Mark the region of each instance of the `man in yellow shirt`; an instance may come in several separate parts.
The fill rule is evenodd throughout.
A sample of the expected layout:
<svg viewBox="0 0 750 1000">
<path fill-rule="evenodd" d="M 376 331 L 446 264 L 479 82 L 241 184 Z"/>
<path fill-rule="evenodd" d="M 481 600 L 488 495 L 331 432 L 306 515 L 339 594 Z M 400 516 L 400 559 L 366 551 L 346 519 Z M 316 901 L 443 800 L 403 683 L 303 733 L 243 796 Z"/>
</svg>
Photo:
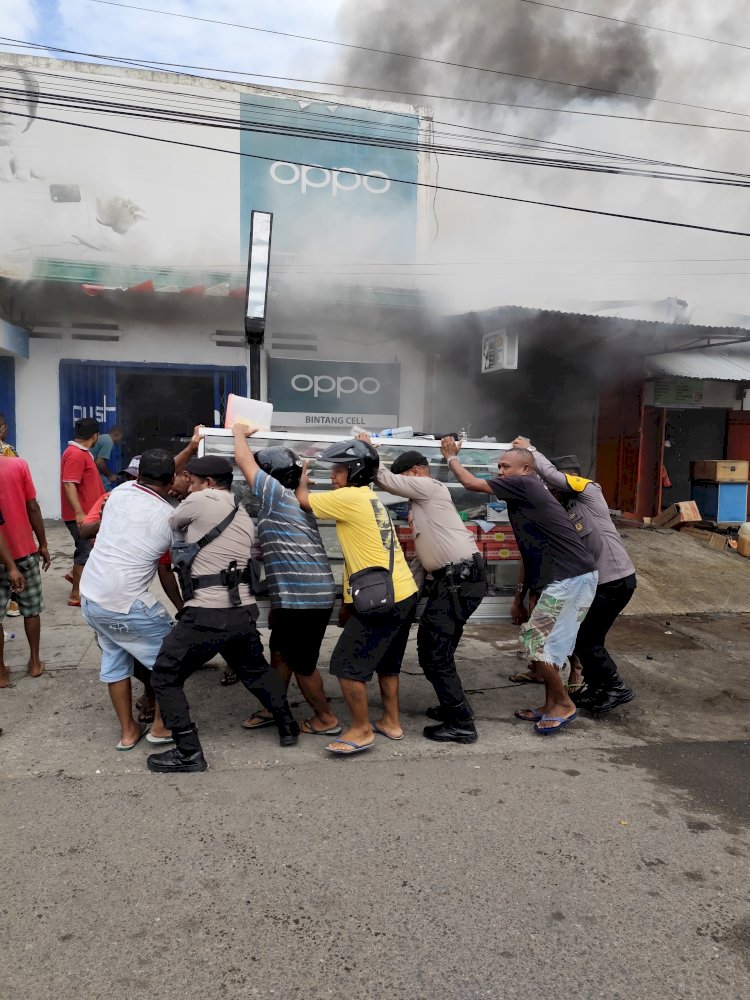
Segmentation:
<svg viewBox="0 0 750 1000">
<path fill-rule="evenodd" d="M 395 741 L 404 737 L 399 717 L 399 673 L 417 603 L 417 588 L 392 527 L 389 515 L 371 487 L 378 470 L 379 460 L 376 450 L 366 442 L 353 439 L 332 445 L 323 452 L 318 461 L 332 464 L 332 492 L 309 493 L 305 472 L 295 495 L 303 509 L 311 510 L 318 519 L 334 519 L 345 562 L 343 594 L 346 622 L 331 659 L 331 671 L 338 679 L 352 719 L 350 727 L 326 748 L 333 754 L 350 755 L 372 748 L 376 732 Z M 353 607 L 348 579 L 355 573 L 371 567 L 391 567 L 395 606 L 389 613 L 372 617 L 358 613 Z M 366 685 L 377 671 L 383 707 L 382 718 L 370 723 Z"/>
</svg>

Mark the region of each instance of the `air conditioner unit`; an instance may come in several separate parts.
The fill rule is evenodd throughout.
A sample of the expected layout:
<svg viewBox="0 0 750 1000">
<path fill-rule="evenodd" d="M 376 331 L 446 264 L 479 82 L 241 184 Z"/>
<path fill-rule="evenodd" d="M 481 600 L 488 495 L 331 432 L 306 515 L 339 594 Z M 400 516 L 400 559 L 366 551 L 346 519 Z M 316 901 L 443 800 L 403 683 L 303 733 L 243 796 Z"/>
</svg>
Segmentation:
<svg viewBox="0 0 750 1000">
<path fill-rule="evenodd" d="M 505 330 L 484 334 L 482 341 L 482 352 L 481 369 L 482 373 L 486 373 L 504 370 L 513 370 L 518 368 L 518 333 L 511 330 Z"/>
</svg>

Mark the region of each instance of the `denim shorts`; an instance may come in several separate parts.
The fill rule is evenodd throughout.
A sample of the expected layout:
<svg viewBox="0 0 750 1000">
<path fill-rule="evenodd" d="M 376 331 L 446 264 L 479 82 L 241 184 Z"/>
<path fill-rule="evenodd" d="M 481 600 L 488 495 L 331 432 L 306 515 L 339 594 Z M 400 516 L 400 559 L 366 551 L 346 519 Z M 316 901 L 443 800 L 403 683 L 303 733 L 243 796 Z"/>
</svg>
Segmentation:
<svg viewBox="0 0 750 1000">
<path fill-rule="evenodd" d="M 544 588 L 528 621 L 521 629 L 520 640 L 525 654 L 530 660 L 548 663 L 561 669 L 574 649 L 579 627 L 595 597 L 598 580 L 597 570 L 589 573 L 551 583 Z"/>
<path fill-rule="evenodd" d="M 159 602 L 148 608 L 142 601 L 135 601 L 127 614 L 109 611 L 82 595 L 81 608 L 83 618 L 95 631 L 101 652 L 100 679 L 106 683 L 112 683 L 132 677 L 134 661 L 138 661 L 146 667 L 152 669 L 164 639 L 169 634 L 173 621 Z"/>
</svg>

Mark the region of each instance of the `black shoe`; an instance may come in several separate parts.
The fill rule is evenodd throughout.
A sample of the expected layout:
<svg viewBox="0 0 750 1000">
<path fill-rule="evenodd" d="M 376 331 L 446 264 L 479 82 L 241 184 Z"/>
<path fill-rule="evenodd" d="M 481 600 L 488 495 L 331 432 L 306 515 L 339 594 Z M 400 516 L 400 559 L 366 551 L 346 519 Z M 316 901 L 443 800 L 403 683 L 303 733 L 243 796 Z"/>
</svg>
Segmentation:
<svg viewBox="0 0 750 1000">
<path fill-rule="evenodd" d="M 436 705 L 438 706 L 429 707 L 425 712 L 426 716 L 437 721 L 446 721 L 450 716 L 450 709 L 442 705 Z"/>
<path fill-rule="evenodd" d="M 571 699 L 578 708 L 582 708 L 587 710 L 591 710 L 591 706 L 600 698 L 603 696 L 604 692 L 600 689 L 587 686 L 580 690 L 572 692 L 568 692 Z"/>
<path fill-rule="evenodd" d="M 462 721 L 453 719 L 445 721 L 438 725 L 425 727 L 423 731 L 425 738 L 438 742 L 454 742 L 462 744 L 475 743 L 479 737 L 474 722 L 470 720 Z"/>
<path fill-rule="evenodd" d="M 590 705 L 585 706 L 592 715 L 598 716 L 602 716 L 619 706 L 631 702 L 635 697 L 634 691 L 619 683 L 616 687 L 600 692 Z"/>
<path fill-rule="evenodd" d="M 277 725 L 279 736 L 279 745 L 283 747 L 289 747 L 297 745 L 300 729 L 298 723 L 290 716 L 281 720 L 277 720 Z"/>
<path fill-rule="evenodd" d="M 208 766 L 201 750 L 189 752 L 182 751 L 177 746 L 161 754 L 152 754 L 147 757 L 147 767 L 154 773 L 183 773 L 202 772 L 206 770 Z"/>
</svg>

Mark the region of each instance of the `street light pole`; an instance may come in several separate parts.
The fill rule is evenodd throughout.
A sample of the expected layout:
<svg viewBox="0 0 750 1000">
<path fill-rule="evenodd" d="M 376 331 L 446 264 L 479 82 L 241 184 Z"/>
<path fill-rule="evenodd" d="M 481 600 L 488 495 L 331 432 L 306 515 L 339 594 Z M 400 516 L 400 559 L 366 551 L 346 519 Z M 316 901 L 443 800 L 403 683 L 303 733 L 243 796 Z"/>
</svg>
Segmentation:
<svg viewBox="0 0 750 1000">
<path fill-rule="evenodd" d="M 273 213 L 251 211 L 247 282 L 244 325 L 246 341 L 249 347 L 249 396 L 259 400 L 261 392 L 261 349 L 264 339 L 266 320 Z"/>
</svg>

